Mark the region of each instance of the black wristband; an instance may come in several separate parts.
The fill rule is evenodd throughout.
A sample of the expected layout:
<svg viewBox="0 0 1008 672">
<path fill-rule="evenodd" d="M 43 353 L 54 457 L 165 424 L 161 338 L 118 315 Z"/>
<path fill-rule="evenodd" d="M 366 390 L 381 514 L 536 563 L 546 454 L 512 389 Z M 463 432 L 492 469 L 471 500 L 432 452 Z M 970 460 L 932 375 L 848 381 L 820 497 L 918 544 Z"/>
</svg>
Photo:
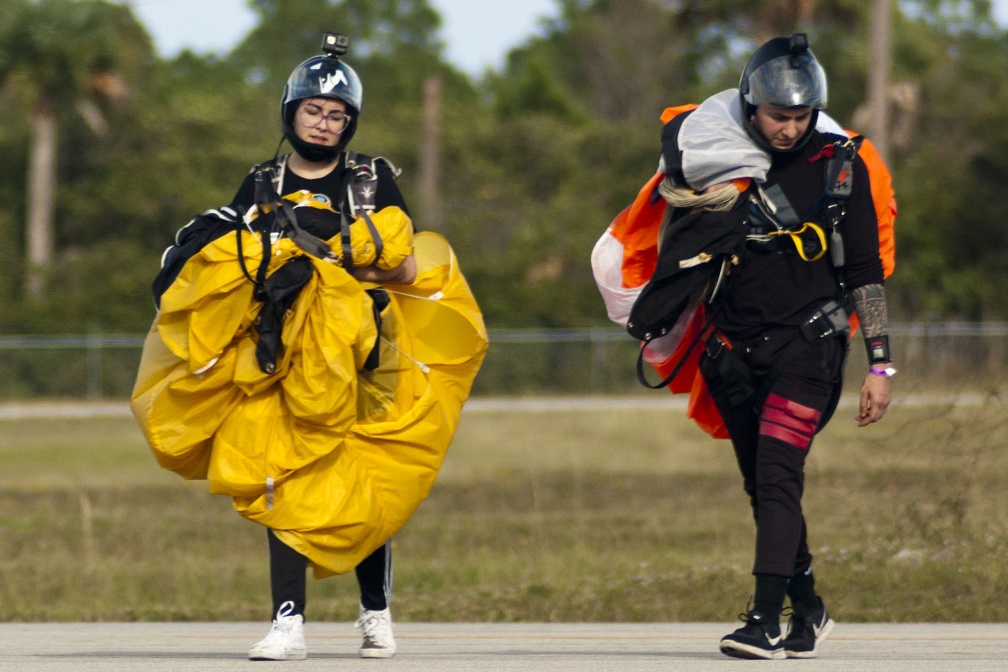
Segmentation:
<svg viewBox="0 0 1008 672">
<path fill-rule="evenodd" d="M 869 365 L 880 363 L 888 363 L 892 361 L 890 356 L 888 335 L 865 338 L 867 354 Z"/>
</svg>

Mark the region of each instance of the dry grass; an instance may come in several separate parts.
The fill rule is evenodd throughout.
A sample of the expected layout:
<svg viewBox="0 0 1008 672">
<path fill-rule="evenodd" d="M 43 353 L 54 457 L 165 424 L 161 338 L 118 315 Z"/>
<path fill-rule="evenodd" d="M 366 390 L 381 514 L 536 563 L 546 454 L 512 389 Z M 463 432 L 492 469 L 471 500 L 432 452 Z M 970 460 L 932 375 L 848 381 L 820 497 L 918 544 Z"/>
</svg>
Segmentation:
<svg viewBox="0 0 1008 672">
<path fill-rule="evenodd" d="M 466 413 L 434 492 L 396 539 L 395 609 L 398 620 L 601 621 L 725 621 L 743 608 L 751 590 L 752 523 L 728 443 L 708 439 L 677 411 L 659 409 Z M 208 495 L 202 483 L 186 483 L 157 467 L 130 419 L 0 421 L 0 511 L 3 620 L 263 620 L 269 616 L 264 530 L 234 514 L 227 499 Z M 820 588 L 839 618 L 849 621 L 1008 621 L 1008 606 L 991 587 L 1008 584 L 1008 415 L 1004 401 L 993 396 L 976 404 L 895 406 L 882 424 L 859 431 L 851 419 L 853 409 L 843 407 L 814 445 L 809 460 L 805 501 Z M 309 616 L 321 620 L 353 618 L 357 600 L 352 576 L 309 583 Z"/>
</svg>

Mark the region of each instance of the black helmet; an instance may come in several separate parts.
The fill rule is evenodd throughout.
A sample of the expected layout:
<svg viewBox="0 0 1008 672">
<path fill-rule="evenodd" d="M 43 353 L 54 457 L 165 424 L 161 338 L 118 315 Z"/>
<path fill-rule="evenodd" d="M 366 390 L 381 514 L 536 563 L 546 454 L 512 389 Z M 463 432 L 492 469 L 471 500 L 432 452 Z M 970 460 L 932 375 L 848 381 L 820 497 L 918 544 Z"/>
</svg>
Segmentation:
<svg viewBox="0 0 1008 672">
<path fill-rule="evenodd" d="M 328 53 L 309 58 L 297 66 L 290 75 L 284 89 L 281 101 L 281 118 L 284 136 L 299 154 L 311 161 L 334 160 L 355 134 L 362 103 L 362 87 L 360 79 L 354 69 L 338 58 L 346 52 L 348 41 L 345 36 L 326 32 L 323 42 L 323 49 Z M 328 147 L 306 142 L 298 138 L 293 128 L 293 119 L 299 100 L 316 97 L 336 99 L 344 102 L 351 119 L 336 146 Z"/>
<path fill-rule="evenodd" d="M 751 117 L 758 105 L 766 103 L 784 107 L 806 106 L 812 108 L 813 112 L 808 130 L 791 151 L 801 148 L 814 131 L 819 110 L 827 107 L 827 82 L 825 72 L 809 48 L 807 34 L 797 33 L 789 37 L 777 37 L 763 44 L 749 59 L 742 74 L 739 85 L 740 105 L 745 126 L 752 139 L 765 148 L 770 148 L 765 139 L 751 127 Z"/>
</svg>

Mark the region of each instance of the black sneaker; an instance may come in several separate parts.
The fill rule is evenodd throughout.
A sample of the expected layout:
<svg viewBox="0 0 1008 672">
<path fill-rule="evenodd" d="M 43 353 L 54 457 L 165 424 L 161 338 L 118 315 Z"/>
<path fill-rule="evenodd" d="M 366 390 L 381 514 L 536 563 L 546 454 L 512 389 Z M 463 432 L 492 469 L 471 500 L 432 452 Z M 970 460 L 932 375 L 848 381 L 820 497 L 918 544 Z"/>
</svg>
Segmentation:
<svg viewBox="0 0 1008 672">
<path fill-rule="evenodd" d="M 747 659 L 782 659 L 786 658 L 781 631 L 779 625 L 769 622 L 764 615 L 754 610 L 739 616 L 747 624 L 723 638 L 720 643 L 721 652 L 729 656 Z"/>
<path fill-rule="evenodd" d="M 789 623 L 788 633 L 783 643 L 783 647 L 788 658 L 812 658 L 816 657 L 819 646 L 829 635 L 835 623 L 830 617 L 821 599 L 818 599 L 818 607 L 810 610 L 800 605 L 795 605 Z"/>
</svg>

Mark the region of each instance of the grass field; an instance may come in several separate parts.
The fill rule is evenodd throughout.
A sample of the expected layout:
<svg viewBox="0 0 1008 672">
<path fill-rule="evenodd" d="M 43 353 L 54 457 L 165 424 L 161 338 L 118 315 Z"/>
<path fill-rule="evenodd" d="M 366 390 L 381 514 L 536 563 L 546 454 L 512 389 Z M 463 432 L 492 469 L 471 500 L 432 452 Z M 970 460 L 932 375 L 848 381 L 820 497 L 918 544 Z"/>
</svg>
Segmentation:
<svg viewBox="0 0 1008 672">
<path fill-rule="evenodd" d="M 409 525 L 396 537 L 395 618 L 416 621 L 726 621 L 743 610 L 750 595 L 753 527 L 728 443 L 707 438 L 676 410 L 656 408 L 596 410 L 467 411 L 436 486 Z M 204 483 L 188 483 L 158 467 L 130 418 L 0 420 L 0 555 L 2 620 L 268 620 L 270 607 L 264 529 L 234 514 L 227 498 L 208 495 Z M 895 404 L 882 424 L 858 430 L 845 405 L 813 446 L 808 464 L 805 503 L 820 590 L 837 618 L 847 621 L 1007 621 L 1008 600 L 1008 403 L 993 394 L 968 403 Z M 356 586 L 352 575 L 309 582 L 309 618 L 348 621 L 356 616 Z"/>
</svg>

